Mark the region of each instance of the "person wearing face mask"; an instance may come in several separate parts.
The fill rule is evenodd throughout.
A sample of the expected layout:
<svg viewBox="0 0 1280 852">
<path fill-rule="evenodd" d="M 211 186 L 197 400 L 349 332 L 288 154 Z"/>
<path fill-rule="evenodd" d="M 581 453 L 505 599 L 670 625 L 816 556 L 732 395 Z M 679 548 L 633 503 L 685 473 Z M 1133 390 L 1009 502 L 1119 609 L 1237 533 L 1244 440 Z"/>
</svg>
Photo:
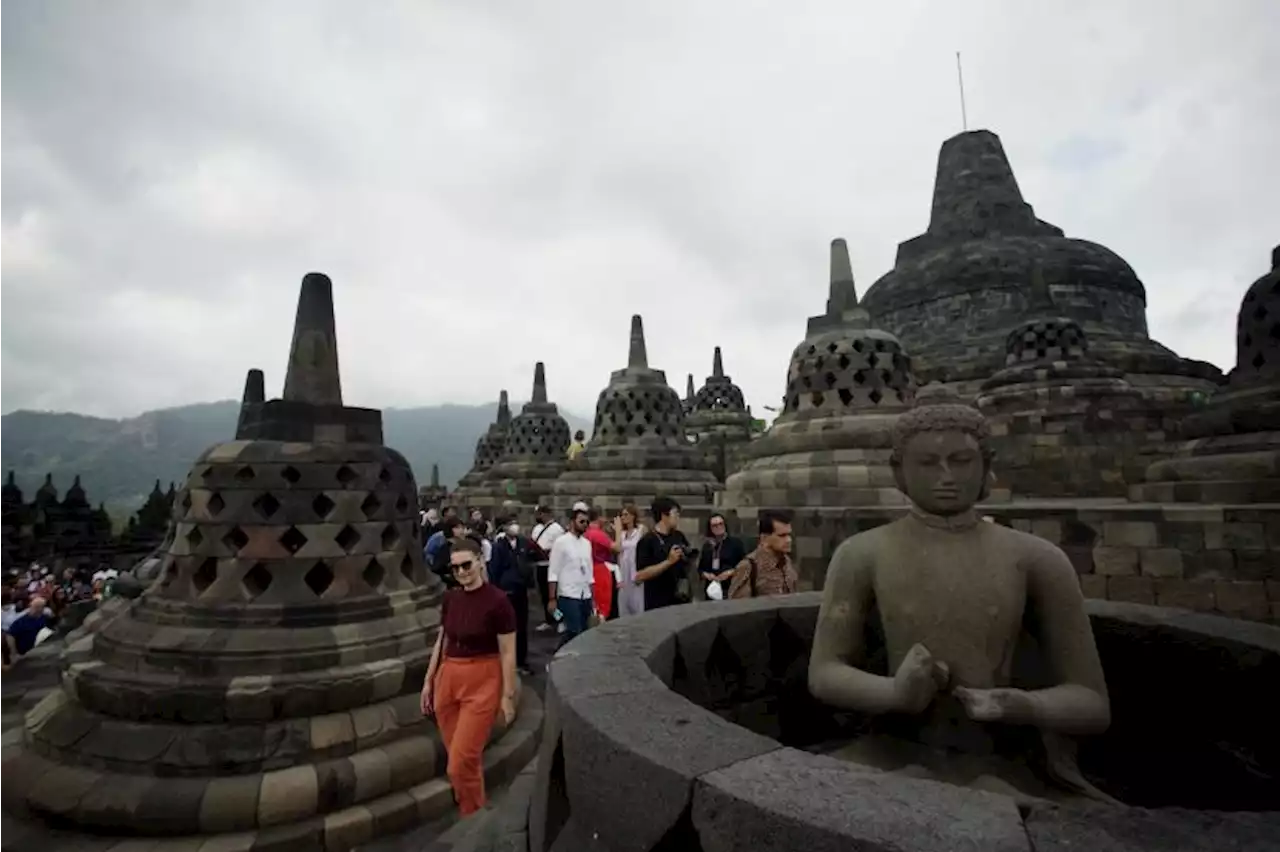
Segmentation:
<svg viewBox="0 0 1280 852">
<path fill-rule="evenodd" d="M 521 533 L 521 528 L 517 520 L 513 517 L 498 521 L 502 533 L 493 541 L 488 569 L 490 583 L 505 592 L 514 610 L 516 619 L 516 662 L 518 670 L 523 674 L 532 674 L 527 663 L 529 606 L 528 589 L 532 575 L 531 544 Z"/>
</svg>

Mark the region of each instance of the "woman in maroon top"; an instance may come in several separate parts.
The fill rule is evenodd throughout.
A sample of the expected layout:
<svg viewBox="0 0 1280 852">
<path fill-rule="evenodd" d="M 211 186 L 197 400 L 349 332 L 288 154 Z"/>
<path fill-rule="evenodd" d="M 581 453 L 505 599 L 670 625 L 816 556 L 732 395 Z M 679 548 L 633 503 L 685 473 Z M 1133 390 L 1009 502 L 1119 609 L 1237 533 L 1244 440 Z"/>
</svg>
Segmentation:
<svg viewBox="0 0 1280 852">
<path fill-rule="evenodd" d="M 517 685 L 515 663 L 516 616 L 505 592 L 487 583 L 480 545 L 470 538 L 457 538 L 451 542 L 451 570 L 460 587 L 446 591 L 441 610 L 441 625 L 420 698 L 424 715 L 434 715 L 448 756 L 447 772 L 463 817 L 481 809 L 486 802 L 483 772 L 483 752 L 497 713 L 501 712 L 505 724 L 510 725 L 515 715 Z"/>
</svg>

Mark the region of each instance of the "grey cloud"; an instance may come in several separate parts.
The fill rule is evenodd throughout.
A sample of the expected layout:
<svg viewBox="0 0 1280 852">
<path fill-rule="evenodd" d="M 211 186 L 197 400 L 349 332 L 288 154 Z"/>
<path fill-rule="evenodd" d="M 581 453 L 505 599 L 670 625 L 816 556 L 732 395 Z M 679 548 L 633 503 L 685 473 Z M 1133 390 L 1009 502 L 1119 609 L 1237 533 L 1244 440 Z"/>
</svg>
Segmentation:
<svg viewBox="0 0 1280 852">
<path fill-rule="evenodd" d="M 265 368 L 270 392 L 279 388 L 298 279 L 314 268 L 334 277 L 346 394 L 356 404 L 389 406 L 491 400 L 502 386 L 523 397 L 536 359 L 546 360 L 552 398 L 583 414 L 625 356 L 628 315 L 645 313 L 651 361 L 681 390 L 685 373 L 707 376 L 714 344 L 757 409 L 780 398 L 789 353 L 826 297 L 826 241 L 845 235 L 862 290 L 891 267 L 897 243 L 924 230 L 938 144 L 960 128 L 953 50 L 963 49 L 970 123 L 1000 132 L 1026 196 L 1042 218 L 1120 251 L 1148 285 L 1152 334 L 1183 354 L 1230 364 L 1236 300 L 1263 268 L 1280 231 L 1273 200 L 1280 192 L 1280 87 L 1267 72 L 1280 14 L 1265 0 L 1214 7 L 1141 0 L 1061 6 L 1008 2 L 879 4 L 601 3 L 247 2 L 11 0 L 3 5 L 3 410 L 37 406 L 125 416 L 149 407 L 236 395 L 248 366 Z"/>
</svg>

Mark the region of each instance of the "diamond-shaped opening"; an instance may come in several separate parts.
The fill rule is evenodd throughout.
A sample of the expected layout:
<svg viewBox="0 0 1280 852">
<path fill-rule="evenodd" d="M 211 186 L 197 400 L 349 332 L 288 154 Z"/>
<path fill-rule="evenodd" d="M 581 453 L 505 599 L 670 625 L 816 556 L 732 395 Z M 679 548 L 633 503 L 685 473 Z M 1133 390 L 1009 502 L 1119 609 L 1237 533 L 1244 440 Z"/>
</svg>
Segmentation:
<svg viewBox="0 0 1280 852">
<path fill-rule="evenodd" d="M 378 477 L 381 482 L 386 483 L 390 481 L 392 477 L 392 475 L 388 467 L 384 465 L 380 469 Z"/>
<path fill-rule="evenodd" d="M 268 492 L 260 495 L 253 501 L 252 505 L 256 512 L 265 519 L 269 519 L 278 512 L 281 506 L 280 501 Z"/>
<path fill-rule="evenodd" d="M 843 405 L 847 407 L 853 402 L 853 394 L 848 388 L 842 388 L 838 390 L 838 395 Z"/>
<path fill-rule="evenodd" d="M 1257 353 L 1254 357 L 1251 362 L 1252 366 L 1256 369 L 1260 369 L 1265 363 L 1265 359 L 1261 353 Z"/>
<path fill-rule="evenodd" d="M 216 516 L 222 512 L 226 507 L 226 502 L 218 492 L 214 492 L 210 497 L 207 503 L 208 510 L 211 516 Z"/>
<path fill-rule="evenodd" d="M 845 370 L 849 368 L 851 361 L 849 357 L 845 354 L 841 354 L 838 360 L 838 365 L 841 370 Z"/>
<path fill-rule="evenodd" d="M 294 485 L 301 480 L 301 472 L 291 465 L 284 467 L 281 471 L 281 476 L 289 485 Z"/>
<path fill-rule="evenodd" d="M 828 344 L 826 348 L 829 353 L 833 354 L 837 352 L 839 347 L 835 341 L 833 341 Z"/>
<path fill-rule="evenodd" d="M 864 342 L 860 339 L 855 339 L 852 345 L 852 347 L 855 351 L 860 353 L 864 351 Z"/>
<path fill-rule="evenodd" d="M 837 378 L 835 373 L 831 372 L 827 372 L 824 376 L 825 382 L 828 388 L 833 388 L 837 382 Z"/>
<path fill-rule="evenodd" d="M 203 542 L 204 538 L 198 527 L 192 527 L 185 537 L 187 541 L 192 548 L 198 547 Z"/>
<path fill-rule="evenodd" d="M 877 404 L 883 399 L 883 395 L 879 389 L 873 389 L 869 395 L 869 397 L 873 404 Z"/>
<path fill-rule="evenodd" d="M 385 570 L 376 558 L 371 558 L 362 573 L 362 578 L 366 584 L 372 588 L 376 589 L 380 588 L 385 578 Z"/>
<path fill-rule="evenodd" d="M 201 472 L 200 477 L 203 479 L 208 479 L 213 475 L 214 471 L 214 466 L 208 466 Z"/>
<path fill-rule="evenodd" d="M 249 536 L 242 529 L 237 526 L 228 531 L 222 538 L 223 543 L 233 552 L 237 552 L 249 542 Z"/>
<path fill-rule="evenodd" d="M 400 541 L 400 535 L 398 530 L 394 524 L 389 524 L 384 527 L 381 536 L 381 542 L 384 550 L 389 550 L 394 548 Z"/>
<path fill-rule="evenodd" d="M 304 583 L 318 596 L 322 596 L 333 582 L 334 578 L 333 572 L 325 562 L 317 562 L 304 576 Z"/>
<path fill-rule="evenodd" d="M 256 598 L 265 592 L 271 584 L 273 578 L 271 572 L 259 563 L 255 563 L 242 577 L 241 584 L 250 598 Z"/>
<path fill-rule="evenodd" d="M 237 481 L 246 482 L 253 480 L 255 477 L 255 472 L 251 466 L 245 465 L 237 470 L 234 477 Z"/>
<path fill-rule="evenodd" d="M 325 493 L 322 492 L 313 499 L 312 504 L 313 510 L 320 519 L 324 520 L 336 505 L 335 501 L 328 497 Z"/>
<path fill-rule="evenodd" d="M 854 372 L 853 378 L 855 382 L 859 385 L 864 384 L 866 380 L 866 376 L 862 370 L 859 370 Z"/>
<path fill-rule="evenodd" d="M 345 552 L 349 553 L 359 544 L 361 537 L 360 533 L 355 529 L 349 525 L 345 525 L 335 537 L 335 541 Z"/>
<path fill-rule="evenodd" d="M 200 565 L 193 574 L 192 578 L 192 582 L 198 594 L 203 594 L 213 583 L 217 578 L 217 558 L 206 558 Z"/>
<path fill-rule="evenodd" d="M 343 487 L 347 486 L 358 478 L 358 475 L 353 469 L 346 465 L 342 465 L 336 472 L 336 479 Z"/>
<path fill-rule="evenodd" d="M 370 493 L 361 504 L 361 509 L 367 519 L 373 518 L 382 507 L 382 502 L 374 493 Z"/>
<path fill-rule="evenodd" d="M 411 557 L 407 553 L 401 561 L 400 572 L 405 578 L 411 582 L 416 582 L 414 574 L 414 565 Z"/>
<path fill-rule="evenodd" d="M 397 512 L 402 513 L 408 509 L 408 502 L 404 494 L 398 494 L 395 504 L 395 508 Z"/>
<path fill-rule="evenodd" d="M 183 496 L 180 505 L 184 512 L 184 513 L 190 510 L 192 506 L 192 498 L 189 490 L 183 492 Z"/>
<path fill-rule="evenodd" d="M 825 399 L 823 393 L 819 392 L 814 392 L 811 396 L 812 405 L 815 407 L 821 407 Z"/>
<path fill-rule="evenodd" d="M 307 537 L 295 526 L 290 526 L 279 538 L 280 544 L 291 554 L 296 554 L 308 541 Z"/>
</svg>

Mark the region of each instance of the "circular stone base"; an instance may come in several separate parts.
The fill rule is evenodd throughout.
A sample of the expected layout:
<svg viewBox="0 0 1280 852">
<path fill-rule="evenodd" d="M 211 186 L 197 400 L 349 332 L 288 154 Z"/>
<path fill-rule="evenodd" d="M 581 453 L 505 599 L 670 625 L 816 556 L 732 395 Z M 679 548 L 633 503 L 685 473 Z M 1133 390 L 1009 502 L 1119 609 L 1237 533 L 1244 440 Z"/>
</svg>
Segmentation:
<svg viewBox="0 0 1280 852">
<path fill-rule="evenodd" d="M 151 852 L 189 852 L 193 849 L 244 850 L 345 849 L 437 819 L 455 807 L 452 789 L 444 773 L 444 753 L 432 733 L 357 752 L 350 757 L 257 775 L 196 779 L 125 776 L 90 768 L 57 765 L 24 748 L 6 749 L 3 772 L 7 779 L 25 778 L 21 785 L 10 782 L 4 786 L 4 810 L 32 827 L 42 825 L 41 817 L 55 820 L 58 828 L 81 825 L 128 836 L 148 835 L 147 846 Z M 532 689 L 524 688 L 517 718 L 509 730 L 499 730 L 484 754 L 485 780 L 491 790 L 511 780 L 535 755 L 543 724 L 543 703 Z M 95 836 L 80 835 L 85 848 L 111 847 Z M 121 840 L 121 849 L 138 840 Z"/>
</svg>

